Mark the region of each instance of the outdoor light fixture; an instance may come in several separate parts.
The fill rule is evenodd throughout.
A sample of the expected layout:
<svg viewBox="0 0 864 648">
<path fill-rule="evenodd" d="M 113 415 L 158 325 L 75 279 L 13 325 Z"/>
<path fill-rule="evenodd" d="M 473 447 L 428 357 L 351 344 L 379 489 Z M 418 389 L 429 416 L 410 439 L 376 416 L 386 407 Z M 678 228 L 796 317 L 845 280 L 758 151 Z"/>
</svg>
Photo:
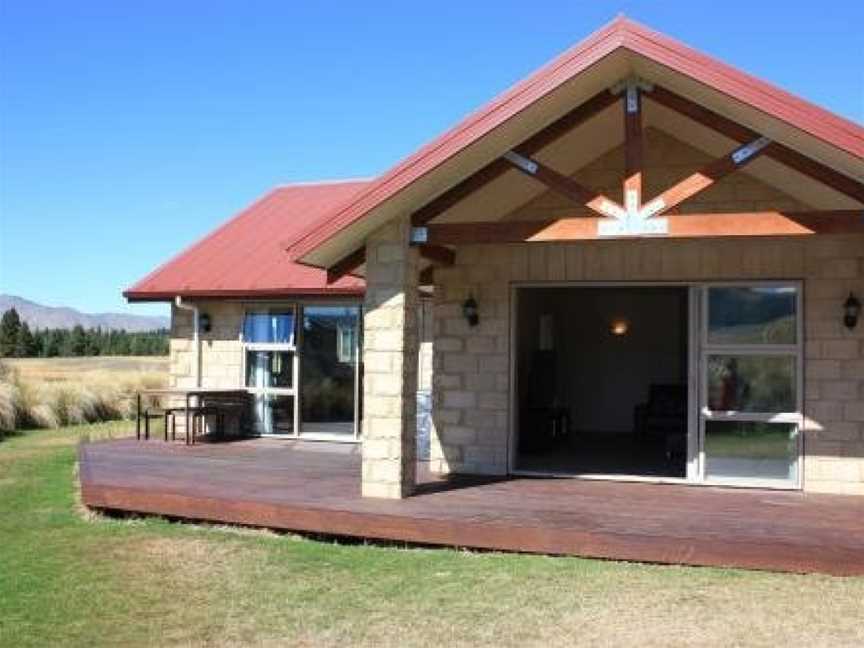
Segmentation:
<svg viewBox="0 0 864 648">
<path fill-rule="evenodd" d="M 844 315 L 843 322 L 846 327 L 851 330 L 856 327 L 861 311 L 862 305 L 859 299 L 851 292 L 844 303 Z"/>
<path fill-rule="evenodd" d="M 211 319 L 208 313 L 202 313 L 199 318 L 199 327 L 200 331 L 205 332 L 210 332 L 211 328 Z"/>
<path fill-rule="evenodd" d="M 478 325 L 479 321 L 478 306 L 476 301 L 473 296 L 469 296 L 462 305 L 463 314 L 470 327 Z"/>
<path fill-rule="evenodd" d="M 610 329 L 611 334 L 617 336 L 623 336 L 627 334 L 629 330 L 629 322 L 625 319 L 616 319 L 611 322 Z"/>
</svg>

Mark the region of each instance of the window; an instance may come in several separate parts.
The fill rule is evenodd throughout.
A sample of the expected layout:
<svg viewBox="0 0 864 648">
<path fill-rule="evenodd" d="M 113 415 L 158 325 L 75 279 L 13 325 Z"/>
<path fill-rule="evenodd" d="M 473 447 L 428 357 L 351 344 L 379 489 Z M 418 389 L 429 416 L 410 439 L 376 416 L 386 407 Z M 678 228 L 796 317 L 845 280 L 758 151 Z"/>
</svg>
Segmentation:
<svg viewBox="0 0 864 648">
<path fill-rule="evenodd" d="M 355 439 L 358 434 L 359 404 L 359 356 L 361 309 L 356 303 L 330 304 L 309 304 L 249 308 L 244 317 L 241 337 L 243 349 L 242 381 L 252 396 L 252 415 L 255 432 L 266 435 L 309 436 L 338 439 Z"/>
<path fill-rule="evenodd" d="M 703 382 L 701 415 L 704 453 L 703 472 L 705 479 L 713 481 L 747 483 L 780 482 L 794 486 L 798 481 L 801 409 L 800 291 L 797 285 L 788 283 L 705 287 L 703 340 L 701 359 Z"/>
<path fill-rule="evenodd" d="M 358 416 L 358 376 L 357 349 L 359 340 L 360 308 L 354 305 L 307 305 L 302 308 L 302 337 L 300 395 L 300 435 L 322 435 L 328 437 L 350 438 L 356 435 L 356 423 Z"/>
<path fill-rule="evenodd" d="M 291 309 L 278 312 L 251 312 L 247 313 L 244 320 L 243 333 L 244 342 L 258 344 L 276 344 L 294 347 L 294 311 Z"/>
<path fill-rule="evenodd" d="M 252 388 L 284 388 L 289 389 L 293 388 L 293 361 L 294 353 L 287 351 L 274 351 L 246 350 L 246 386 Z"/>
<path fill-rule="evenodd" d="M 708 405 L 710 410 L 720 412 L 764 412 L 771 413 L 796 411 L 797 385 L 796 357 L 792 355 L 709 355 L 707 359 L 708 385 Z"/>
<path fill-rule="evenodd" d="M 272 310 L 258 310 L 247 312 L 243 324 L 244 365 L 245 385 L 253 395 L 253 424 L 257 432 L 264 434 L 293 434 L 296 429 L 296 402 L 297 366 L 295 342 L 295 312 L 293 308 L 281 308 Z"/>
<path fill-rule="evenodd" d="M 713 287 L 708 289 L 708 343 L 728 345 L 760 345 L 795 344 L 797 336 L 797 289 L 793 286 L 735 286 L 731 287 Z"/>
</svg>

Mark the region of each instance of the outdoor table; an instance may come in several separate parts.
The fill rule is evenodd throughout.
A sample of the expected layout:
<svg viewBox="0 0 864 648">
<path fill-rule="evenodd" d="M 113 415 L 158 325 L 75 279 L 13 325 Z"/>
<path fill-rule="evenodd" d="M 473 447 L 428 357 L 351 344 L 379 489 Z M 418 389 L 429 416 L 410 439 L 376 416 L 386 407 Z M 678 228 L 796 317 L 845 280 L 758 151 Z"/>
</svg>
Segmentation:
<svg viewBox="0 0 864 648">
<path fill-rule="evenodd" d="M 195 444 L 194 437 L 191 433 L 190 418 L 190 412 L 194 400 L 196 406 L 200 404 L 201 398 L 207 396 L 231 397 L 236 396 L 244 397 L 248 395 L 247 389 L 237 388 L 193 387 L 195 388 L 165 388 L 145 389 L 137 391 L 136 436 L 140 439 L 140 430 L 142 407 L 142 396 L 164 396 L 183 397 L 185 401 L 185 419 L 186 441 L 187 445 Z"/>
</svg>

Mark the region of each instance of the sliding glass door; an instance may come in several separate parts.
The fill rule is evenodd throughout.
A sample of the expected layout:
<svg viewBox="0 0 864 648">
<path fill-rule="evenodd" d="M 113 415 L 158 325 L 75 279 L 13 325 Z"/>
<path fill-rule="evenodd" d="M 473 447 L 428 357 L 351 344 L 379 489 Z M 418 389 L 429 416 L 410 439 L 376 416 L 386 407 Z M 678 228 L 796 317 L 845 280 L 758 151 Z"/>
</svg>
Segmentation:
<svg viewBox="0 0 864 648">
<path fill-rule="evenodd" d="M 702 379 L 700 417 L 701 471 L 704 481 L 729 484 L 797 487 L 800 482 L 800 428 L 802 420 L 802 371 L 800 289 L 796 283 L 708 285 L 703 288 L 700 366 Z"/>
<path fill-rule="evenodd" d="M 358 416 L 359 322 L 360 310 L 358 306 L 342 305 L 313 306 L 307 305 L 302 308 L 302 331 L 300 377 L 300 433 L 304 436 L 351 438 L 356 437 Z"/>
</svg>

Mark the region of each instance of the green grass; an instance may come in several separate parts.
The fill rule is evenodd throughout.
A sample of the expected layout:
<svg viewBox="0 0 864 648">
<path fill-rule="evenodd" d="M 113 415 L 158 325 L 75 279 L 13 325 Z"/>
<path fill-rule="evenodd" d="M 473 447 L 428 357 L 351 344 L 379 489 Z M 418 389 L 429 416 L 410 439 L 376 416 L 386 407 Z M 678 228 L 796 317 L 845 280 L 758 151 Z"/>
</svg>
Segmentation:
<svg viewBox="0 0 864 648">
<path fill-rule="evenodd" d="M 0 442 L 0 646 L 239 645 L 542 645 L 546 646 L 601 645 L 675 646 L 679 645 L 864 646 L 864 580 L 644 565 L 564 558 L 336 544 L 262 532 L 168 523 L 159 519 L 120 520 L 88 515 L 75 503 L 75 444 L 80 435 L 107 436 L 128 433 L 128 423 L 114 423 L 26 433 Z"/>
</svg>

